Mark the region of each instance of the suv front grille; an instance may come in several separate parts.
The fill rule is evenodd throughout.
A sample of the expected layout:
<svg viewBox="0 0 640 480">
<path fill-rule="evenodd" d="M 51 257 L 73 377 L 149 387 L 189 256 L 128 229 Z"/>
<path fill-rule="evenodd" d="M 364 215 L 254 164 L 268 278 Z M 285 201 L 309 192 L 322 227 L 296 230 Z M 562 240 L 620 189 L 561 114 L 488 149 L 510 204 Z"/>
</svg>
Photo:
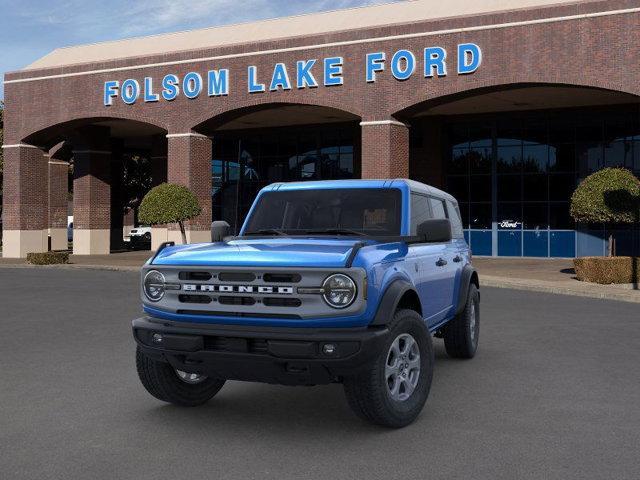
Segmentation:
<svg viewBox="0 0 640 480">
<path fill-rule="evenodd" d="M 296 273 L 265 273 L 263 276 L 263 281 L 269 283 L 297 283 L 301 281 L 301 275 Z"/>
<path fill-rule="evenodd" d="M 256 304 L 256 299 L 249 297 L 227 296 L 220 296 L 218 299 L 219 303 L 223 305 L 241 305 L 250 306 Z"/>
<path fill-rule="evenodd" d="M 217 276 L 221 282 L 253 282 L 256 278 L 255 273 L 241 272 L 222 272 Z"/>
<path fill-rule="evenodd" d="M 218 301 L 222 305 L 253 306 L 261 300 L 250 297 L 228 296 L 221 296 L 217 298 L 206 295 L 198 295 L 180 294 L 178 297 L 180 303 L 207 304 Z M 262 300 L 262 304 L 269 307 L 300 307 L 302 303 L 301 299 L 295 298 L 267 297 Z"/>
<path fill-rule="evenodd" d="M 178 296 L 181 303 L 185 303 L 206 304 L 211 303 L 213 299 L 206 295 L 190 295 L 182 294 Z"/>
<path fill-rule="evenodd" d="M 300 315 L 292 314 L 275 313 L 253 312 L 222 311 L 197 310 L 180 309 L 175 312 L 178 314 L 201 316 L 237 317 L 244 318 L 262 318 L 285 319 L 289 319 L 298 320 L 302 318 Z"/>
<path fill-rule="evenodd" d="M 204 271 L 196 271 L 192 272 L 179 272 L 179 280 L 204 281 L 208 281 L 212 278 L 212 274 L 208 272 Z"/>
<path fill-rule="evenodd" d="M 292 272 L 267 272 L 258 276 L 252 272 L 247 272 L 223 271 L 219 272 L 199 271 L 182 271 L 178 273 L 179 280 L 202 281 L 208 281 L 212 279 L 217 279 L 221 282 L 238 283 L 253 283 L 256 279 L 260 279 L 266 283 L 279 283 L 283 284 L 294 283 L 299 283 L 302 278 L 300 274 Z"/>
<path fill-rule="evenodd" d="M 353 305 L 344 310 L 337 311 L 329 306 L 322 297 L 320 287 L 327 276 L 338 271 L 343 271 L 351 276 L 359 287 L 363 286 L 365 274 L 361 268 L 354 268 L 349 270 L 317 268 L 302 268 L 297 271 L 290 268 L 259 268 L 253 269 L 216 266 L 158 266 L 157 268 L 165 277 L 167 287 L 163 300 L 151 306 L 171 313 L 206 317 L 296 319 L 315 318 L 342 315 L 351 315 L 363 311 L 365 303 L 363 296 L 359 295 Z M 149 303 L 143 295 L 144 304 Z"/>
<path fill-rule="evenodd" d="M 288 298 L 272 297 L 268 297 L 263 299 L 263 304 L 267 306 L 282 307 L 299 307 L 302 305 L 302 301 L 297 298 Z"/>
</svg>

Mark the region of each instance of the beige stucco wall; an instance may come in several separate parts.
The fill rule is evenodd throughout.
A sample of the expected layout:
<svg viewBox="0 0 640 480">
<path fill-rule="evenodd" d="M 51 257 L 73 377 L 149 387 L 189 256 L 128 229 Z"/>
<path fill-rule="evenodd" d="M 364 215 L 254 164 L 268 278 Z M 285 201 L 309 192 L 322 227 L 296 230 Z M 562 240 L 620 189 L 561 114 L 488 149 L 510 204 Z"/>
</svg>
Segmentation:
<svg viewBox="0 0 640 480">
<path fill-rule="evenodd" d="M 73 236 L 73 253 L 77 255 L 105 255 L 110 253 L 110 229 L 74 229 Z"/>
<path fill-rule="evenodd" d="M 50 228 L 49 233 L 51 240 L 51 250 L 55 251 L 58 250 L 68 250 L 67 228 Z"/>
<path fill-rule="evenodd" d="M 47 230 L 4 230 L 3 235 L 3 247 L 2 254 L 3 258 L 25 258 L 28 253 L 38 253 L 47 251 L 48 243 L 48 237 Z"/>
</svg>

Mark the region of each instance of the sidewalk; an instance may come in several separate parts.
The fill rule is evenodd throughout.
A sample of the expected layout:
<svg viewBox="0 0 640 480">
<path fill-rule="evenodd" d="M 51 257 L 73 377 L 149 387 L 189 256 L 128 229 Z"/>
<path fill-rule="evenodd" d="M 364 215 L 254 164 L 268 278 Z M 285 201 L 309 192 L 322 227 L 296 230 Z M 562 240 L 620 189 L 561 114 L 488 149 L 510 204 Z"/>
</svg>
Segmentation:
<svg viewBox="0 0 640 480">
<path fill-rule="evenodd" d="M 640 290 L 634 290 L 632 285 L 600 285 L 576 281 L 572 261 L 568 259 L 538 259 L 474 257 L 474 264 L 479 273 L 481 286 L 504 288 L 598 298 L 640 303 Z M 70 265 L 57 265 L 41 267 L 28 265 L 22 260 L 0 258 L 0 267 L 37 268 L 87 268 L 129 271 L 138 271 L 153 253 L 148 251 L 114 253 L 110 255 L 80 256 L 70 255 Z"/>
<path fill-rule="evenodd" d="M 139 271 L 141 266 L 153 255 L 153 252 L 147 251 L 128 251 L 124 252 L 113 253 L 109 255 L 70 255 L 69 260 L 70 263 L 65 265 L 35 266 L 27 264 L 26 259 L 10 259 L 0 258 L 0 268 L 16 267 L 21 268 L 88 268 L 125 271 Z"/>
<path fill-rule="evenodd" d="M 572 260 L 565 259 L 494 258 L 480 257 L 474 257 L 474 264 L 479 273 L 481 285 L 502 288 L 506 288 L 589 297 L 640 303 L 640 290 L 634 290 L 634 285 L 630 284 L 614 285 L 600 285 L 576 280 Z"/>
</svg>

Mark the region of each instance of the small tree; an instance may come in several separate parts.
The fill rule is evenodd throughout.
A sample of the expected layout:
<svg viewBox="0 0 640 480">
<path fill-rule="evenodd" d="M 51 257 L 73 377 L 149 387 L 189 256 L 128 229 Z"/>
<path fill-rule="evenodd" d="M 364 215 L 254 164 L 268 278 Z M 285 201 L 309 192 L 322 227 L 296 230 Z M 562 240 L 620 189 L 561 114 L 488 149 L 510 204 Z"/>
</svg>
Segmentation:
<svg viewBox="0 0 640 480">
<path fill-rule="evenodd" d="M 193 218 L 201 214 L 202 210 L 195 195 L 187 188 L 180 185 L 164 183 L 155 187 L 148 192 L 143 199 L 140 205 L 139 212 L 139 219 L 142 223 L 153 225 L 176 223 L 178 224 L 181 232 L 183 243 L 187 244 L 184 222 Z"/>
<path fill-rule="evenodd" d="M 595 223 L 621 223 L 630 224 L 637 223 L 640 213 L 640 180 L 633 175 L 630 171 L 623 168 L 606 168 L 592 174 L 582 181 L 571 197 L 571 215 L 576 222 Z M 612 235 L 609 235 L 608 256 L 614 255 L 614 240 Z"/>
</svg>

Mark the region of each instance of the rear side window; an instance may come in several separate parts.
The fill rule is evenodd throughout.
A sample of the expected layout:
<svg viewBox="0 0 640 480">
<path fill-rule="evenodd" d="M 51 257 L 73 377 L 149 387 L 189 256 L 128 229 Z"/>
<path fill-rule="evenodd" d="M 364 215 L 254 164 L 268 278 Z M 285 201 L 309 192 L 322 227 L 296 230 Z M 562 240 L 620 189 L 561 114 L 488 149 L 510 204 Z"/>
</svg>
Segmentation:
<svg viewBox="0 0 640 480">
<path fill-rule="evenodd" d="M 461 219 L 460 212 L 458 206 L 451 201 L 447 200 L 447 208 L 452 229 L 452 234 L 453 238 L 461 238 L 464 236 L 463 227 Z"/>
<path fill-rule="evenodd" d="M 445 206 L 443 200 L 431 197 L 429 199 L 431 206 L 432 214 L 434 219 L 445 219 L 447 218 Z"/>
<path fill-rule="evenodd" d="M 417 235 L 417 226 L 421 223 L 431 218 L 431 214 L 429 204 L 429 198 L 423 195 L 412 193 L 411 196 L 411 209 L 410 213 L 411 217 L 411 230 L 410 235 Z"/>
</svg>

